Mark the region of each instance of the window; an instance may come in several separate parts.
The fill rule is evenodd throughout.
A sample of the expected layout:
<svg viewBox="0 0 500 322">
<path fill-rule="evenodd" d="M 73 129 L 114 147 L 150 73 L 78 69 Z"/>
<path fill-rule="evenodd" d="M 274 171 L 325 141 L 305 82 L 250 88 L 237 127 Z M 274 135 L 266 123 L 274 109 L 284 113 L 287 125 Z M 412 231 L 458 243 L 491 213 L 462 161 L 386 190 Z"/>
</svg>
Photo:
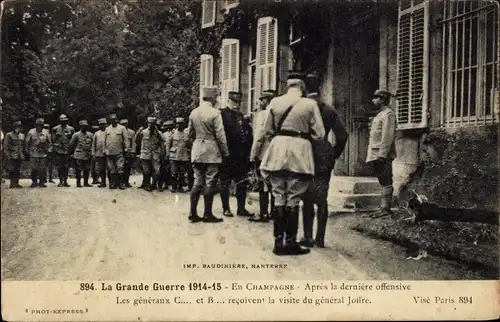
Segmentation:
<svg viewBox="0 0 500 322">
<path fill-rule="evenodd" d="M 200 102 L 201 100 L 201 91 L 203 87 L 209 86 L 213 86 L 213 56 L 211 55 L 201 55 L 200 74 Z"/>
<path fill-rule="evenodd" d="M 256 86 L 255 95 L 259 97 L 263 90 L 271 89 L 276 90 L 277 74 L 277 60 L 278 38 L 278 22 L 275 18 L 269 17 L 259 18 L 257 30 L 257 41 L 256 74 Z"/>
<path fill-rule="evenodd" d="M 221 93 L 221 103 L 223 108 L 227 101 L 227 93 L 231 91 L 239 91 L 240 55 L 240 45 L 238 39 L 224 39 L 222 44 L 221 53 L 222 60 L 221 61 L 221 81 L 220 85 Z"/>
<path fill-rule="evenodd" d="M 216 0 L 203 0 L 202 5 L 202 28 L 205 28 L 210 27 L 215 25 L 216 13 Z"/>
<path fill-rule="evenodd" d="M 400 2 L 398 25 L 398 50 L 397 67 L 398 71 L 397 112 L 398 129 L 406 129 L 423 128 L 427 126 L 428 98 L 428 67 L 429 35 L 428 31 L 429 19 L 429 15 L 428 2 L 420 0 L 409 0 Z"/>
<path fill-rule="evenodd" d="M 248 109 L 247 114 L 251 114 L 257 108 L 258 104 L 256 92 L 256 40 L 257 42 L 256 36 L 251 37 L 250 53 L 248 64 L 249 85 L 248 88 Z"/>
<path fill-rule="evenodd" d="M 498 51 L 498 12 L 494 3 L 489 1 L 447 1 L 444 5 L 444 18 L 442 23 L 444 51 L 443 56 L 442 113 L 441 117 L 443 126 L 448 127 L 479 126 L 498 122 L 498 111 L 494 108 L 498 106 L 498 96 L 496 92 L 498 85 L 497 81 Z"/>
</svg>

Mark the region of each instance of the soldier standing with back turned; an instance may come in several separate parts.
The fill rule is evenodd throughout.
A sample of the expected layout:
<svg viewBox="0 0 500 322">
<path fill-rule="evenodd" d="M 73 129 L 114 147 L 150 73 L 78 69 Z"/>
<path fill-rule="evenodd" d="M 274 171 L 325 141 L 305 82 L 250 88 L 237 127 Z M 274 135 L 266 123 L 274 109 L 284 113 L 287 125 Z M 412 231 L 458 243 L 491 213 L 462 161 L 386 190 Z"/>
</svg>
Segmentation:
<svg viewBox="0 0 500 322">
<path fill-rule="evenodd" d="M 88 130 L 88 124 L 87 120 L 79 120 L 80 131 L 74 134 L 70 142 L 70 146 L 73 151 L 73 158 L 75 161 L 75 171 L 77 183 L 77 187 L 82 188 L 81 179 L 83 170 L 83 175 L 84 187 L 91 187 L 88 181 L 89 177 L 91 154 L 91 150 L 92 146 L 93 136 Z"/>
<path fill-rule="evenodd" d="M 52 148 L 52 144 L 49 131 L 43 129 L 44 119 L 39 117 L 35 122 L 35 128 L 30 129 L 26 137 L 25 146 L 26 153 L 29 154 L 30 159 L 32 184 L 31 188 L 39 187 L 44 188 L 46 187 L 47 163 L 47 156 Z"/>
<path fill-rule="evenodd" d="M 389 106 L 392 94 L 386 91 L 378 90 L 374 93 L 372 101 L 374 108 L 378 113 L 373 120 L 371 126 L 367 157 L 366 162 L 371 169 L 373 174 L 377 177 L 379 182 L 382 187 L 381 196 L 381 206 L 380 210 L 371 215 L 371 217 L 392 216 L 393 214 L 391 210 L 393 194 L 392 162 L 396 155 L 394 145 L 396 125 L 396 116 L 393 110 Z"/>
<path fill-rule="evenodd" d="M 68 125 L 68 119 L 66 115 L 62 114 L 59 118 L 60 125 L 55 126 L 52 130 L 52 138 L 54 153 L 54 159 L 55 163 L 58 168 L 59 183 L 57 187 L 69 187 L 71 186 L 67 183 L 71 157 L 69 149 L 69 144 L 72 137 L 75 132 L 74 128 Z"/>
<path fill-rule="evenodd" d="M 23 188 L 19 183 L 20 175 L 20 171 L 24 154 L 23 152 L 24 148 L 24 142 L 25 138 L 23 133 L 21 131 L 21 125 L 22 125 L 20 121 L 15 121 L 13 124 L 13 131 L 7 133 L 4 140 L 5 150 L 5 157 L 9 160 L 10 180 L 10 188 Z"/>
</svg>

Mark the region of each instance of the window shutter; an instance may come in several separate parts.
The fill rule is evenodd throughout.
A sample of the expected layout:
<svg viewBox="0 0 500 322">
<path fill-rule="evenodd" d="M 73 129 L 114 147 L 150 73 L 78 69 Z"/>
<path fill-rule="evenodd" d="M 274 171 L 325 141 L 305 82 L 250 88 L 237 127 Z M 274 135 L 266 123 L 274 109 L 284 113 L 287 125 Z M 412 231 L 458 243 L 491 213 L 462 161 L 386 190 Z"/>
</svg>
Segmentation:
<svg viewBox="0 0 500 322">
<path fill-rule="evenodd" d="M 221 64 L 221 103 L 223 108 L 226 103 L 227 99 L 227 93 L 230 91 L 238 91 L 239 89 L 240 58 L 240 45 L 238 39 L 224 39 L 222 43 L 221 56 L 222 57 Z"/>
<path fill-rule="evenodd" d="M 208 86 L 213 86 L 213 57 L 210 55 L 201 55 L 200 64 L 200 101 L 201 99 L 201 91 L 203 87 Z"/>
<path fill-rule="evenodd" d="M 257 55 L 256 59 L 257 67 L 256 92 L 256 97 L 260 97 L 263 90 L 272 89 L 276 89 L 277 67 L 278 32 L 278 24 L 277 19 L 270 17 L 259 18 L 257 32 Z"/>
<path fill-rule="evenodd" d="M 230 10 L 229 9 L 237 7 L 239 4 L 239 0 L 225 0 L 224 2 L 224 6 L 226 10 Z"/>
<path fill-rule="evenodd" d="M 400 6 L 399 12 L 398 31 L 398 56 L 397 60 L 398 78 L 397 103 L 397 115 L 398 129 L 408 129 L 423 128 L 427 127 L 428 101 L 428 79 L 429 23 L 429 4 L 427 0 L 417 5 L 411 6 L 403 10 Z"/>
<path fill-rule="evenodd" d="M 216 2 L 218 1 L 212 0 L 203 0 L 202 5 L 202 28 L 205 28 L 210 27 L 215 25 L 216 13 Z"/>
</svg>

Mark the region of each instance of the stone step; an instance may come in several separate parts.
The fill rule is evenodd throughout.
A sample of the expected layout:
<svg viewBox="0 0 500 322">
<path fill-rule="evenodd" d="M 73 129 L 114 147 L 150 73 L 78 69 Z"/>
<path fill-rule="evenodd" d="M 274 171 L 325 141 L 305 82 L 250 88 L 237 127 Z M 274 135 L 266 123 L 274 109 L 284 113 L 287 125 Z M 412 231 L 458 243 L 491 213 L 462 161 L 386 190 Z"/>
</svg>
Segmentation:
<svg viewBox="0 0 500 322">
<path fill-rule="evenodd" d="M 380 193 L 381 187 L 377 179 L 378 178 L 366 177 L 343 177 L 333 176 L 330 182 L 330 193 L 353 194 L 371 194 Z"/>
<path fill-rule="evenodd" d="M 330 212 L 361 212 L 372 211 L 376 210 L 380 207 L 381 197 L 379 193 L 375 194 L 348 194 L 334 193 L 329 195 L 328 201 L 329 207 Z"/>
</svg>

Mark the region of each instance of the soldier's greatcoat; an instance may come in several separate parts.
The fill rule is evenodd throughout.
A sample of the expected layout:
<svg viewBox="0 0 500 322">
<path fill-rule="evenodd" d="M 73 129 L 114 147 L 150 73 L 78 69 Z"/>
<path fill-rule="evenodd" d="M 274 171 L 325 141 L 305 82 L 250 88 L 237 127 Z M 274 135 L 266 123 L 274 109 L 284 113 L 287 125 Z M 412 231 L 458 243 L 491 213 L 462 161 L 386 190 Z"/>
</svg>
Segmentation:
<svg viewBox="0 0 500 322">
<path fill-rule="evenodd" d="M 164 138 L 162 134 L 156 129 L 152 131 L 148 127 L 140 132 L 139 136 L 140 144 L 140 160 L 158 160 L 159 162 L 164 142 Z M 155 131 L 155 133 L 152 132 Z"/>
<path fill-rule="evenodd" d="M 33 158 L 45 158 L 52 148 L 52 144 L 50 135 L 49 131 L 43 129 L 39 132 L 34 128 L 28 131 L 26 138 L 26 143 L 25 145 L 30 157 Z"/>
<path fill-rule="evenodd" d="M 168 137 L 166 143 L 166 148 L 167 158 L 172 161 L 190 161 L 190 145 L 189 134 L 187 128 L 182 131 L 175 129 Z"/>
<path fill-rule="evenodd" d="M 211 103 L 203 101 L 200 106 L 192 111 L 189 117 L 188 133 L 190 138 L 193 142 L 191 153 L 191 163 L 203 163 L 214 164 L 221 163 L 223 157 L 227 157 L 229 153 L 221 115 L 220 111 L 213 108 Z"/>
<path fill-rule="evenodd" d="M 70 144 L 71 147 L 75 147 L 73 155 L 73 158 L 77 160 L 90 160 L 92 151 L 92 145 L 93 137 L 92 133 L 88 132 L 84 133 L 80 131 L 75 133 L 72 138 Z"/>
<path fill-rule="evenodd" d="M 269 109 L 265 109 L 267 110 L 262 110 L 257 113 L 255 119 L 254 139 L 251 150 L 250 159 L 253 160 L 262 161 L 265 152 L 266 152 L 270 142 L 269 138 L 265 134 L 265 124 L 267 116 L 269 113 Z"/>
<path fill-rule="evenodd" d="M 68 125 L 64 126 L 58 125 L 52 129 L 52 133 L 53 149 L 55 153 L 60 154 L 70 154 L 70 142 L 72 137 L 75 132 L 74 128 Z"/>
<path fill-rule="evenodd" d="M 22 160 L 23 158 L 24 143 L 25 137 L 23 133 L 16 133 L 12 131 L 7 133 L 4 141 L 6 158 L 12 160 Z"/>
<path fill-rule="evenodd" d="M 264 154 L 260 169 L 269 172 L 280 171 L 282 170 L 302 174 L 307 174 L 314 175 L 315 171 L 311 141 L 300 137 L 284 136 L 278 135 L 277 124 L 289 106 L 295 105 L 286 118 L 280 130 L 305 134 L 316 140 L 324 138 L 325 132 L 321 116 L 315 100 L 300 97 L 298 93 L 289 93 L 273 99 L 268 106 L 269 111 L 264 128 L 265 134 L 272 139 L 267 150 Z M 255 149 L 260 150 L 259 145 Z"/>
<path fill-rule="evenodd" d="M 105 135 L 106 135 L 105 131 L 101 130 L 99 130 L 94 134 L 92 142 L 91 152 L 92 156 L 99 157 L 105 157 L 104 153 Z"/>
<path fill-rule="evenodd" d="M 396 124 L 396 117 L 394 111 L 386 106 L 375 117 L 372 122 L 371 126 L 369 142 L 366 162 L 374 161 L 379 158 L 391 159 L 395 159 L 395 150 L 394 143 Z"/>
<path fill-rule="evenodd" d="M 105 133 L 105 152 L 107 156 L 120 154 L 125 151 L 128 152 L 130 148 L 130 142 L 128 133 L 127 129 L 123 126 L 119 124 L 115 125 L 117 126 L 110 125 L 106 128 Z"/>
</svg>

